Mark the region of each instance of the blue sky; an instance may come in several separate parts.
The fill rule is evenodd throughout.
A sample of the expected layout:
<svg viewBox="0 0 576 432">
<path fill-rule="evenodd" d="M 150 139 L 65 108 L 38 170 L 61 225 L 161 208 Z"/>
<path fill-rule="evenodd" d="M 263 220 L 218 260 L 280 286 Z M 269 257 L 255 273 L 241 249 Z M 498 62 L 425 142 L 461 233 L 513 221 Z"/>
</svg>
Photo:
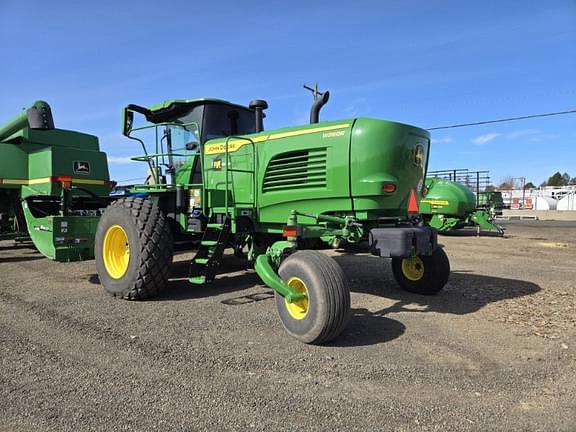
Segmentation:
<svg viewBox="0 0 576 432">
<path fill-rule="evenodd" d="M 109 155 L 112 178 L 119 180 L 144 177 L 145 165 L 126 162 L 127 156 L 140 153 L 133 143 L 120 135 L 120 109 L 130 103 L 145 105 L 172 98 L 216 97 L 246 104 L 253 98 L 267 99 L 270 107 L 265 125 L 266 129 L 307 123 L 311 96 L 301 88 L 303 83 L 319 82 L 321 88 L 331 90 L 331 99 L 320 116 L 326 120 L 363 116 L 395 120 L 425 127 L 576 108 L 576 0 L 532 1 L 317 1 L 313 2 L 217 1 L 41 1 L 2 0 L 0 4 L 0 123 L 40 98 L 51 103 L 57 126 L 99 135 L 102 147 Z M 576 176 L 576 115 L 433 132 L 430 169 L 463 168 L 489 170 L 496 183 L 506 176 L 523 176 L 537 184 L 558 170 Z"/>
</svg>

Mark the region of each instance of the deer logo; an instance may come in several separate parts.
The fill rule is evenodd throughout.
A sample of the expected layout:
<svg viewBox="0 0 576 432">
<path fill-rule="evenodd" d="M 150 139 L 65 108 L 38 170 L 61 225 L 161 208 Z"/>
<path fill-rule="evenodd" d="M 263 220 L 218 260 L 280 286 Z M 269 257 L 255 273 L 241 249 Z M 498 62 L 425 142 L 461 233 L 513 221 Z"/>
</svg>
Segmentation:
<svg viewBox="0 0 576 432">
<path fill-rule="evenodd" d="M 90 163 L 86 161 L 74 161 L 73 164 L 73 170 L 75 174 L 90 174 Z"/>
</svg>

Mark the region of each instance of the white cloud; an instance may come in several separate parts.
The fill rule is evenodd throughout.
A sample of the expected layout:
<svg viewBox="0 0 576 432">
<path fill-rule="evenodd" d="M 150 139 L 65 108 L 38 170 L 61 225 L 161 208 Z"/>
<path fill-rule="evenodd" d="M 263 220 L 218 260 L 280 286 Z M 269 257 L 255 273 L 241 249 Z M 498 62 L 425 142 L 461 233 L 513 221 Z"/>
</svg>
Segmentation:
<svg viewBox="0 0 576 432">
<path fill-rule="evenodd" d="M 451 143 L 454 141 L 453 138 L 449 137 L 444 137 L 442 138 L 432 138 L 431 142 L 434 144 L 447 143 Z"/>
<path fill-rule="evenodd" d="M 492 141 L 501 135 L 500 133 L 491 133 L 487 134 L 481 135 L 473 139 L 472 142 L 473 143 L 477 145 L 483 145 L 488 143 Z"/>
<path fill-rule="evenodd" d="M 558 135 L 550 134 L 540 134 L 542 135 L 535 136 L 530 138 L 529 141 L 532 142 L 538 142 L 547 141 L 555 139 L 559 137 Z"/>
<path fill-rule="evenodd" d="M 507 140 L 508 139 L 513 139 L 522 138 L 535 135 L 539 133 L 539 130 L 535 129 L 524 129 L 522 130 L 518 130 L 510 133 L 506 135 Z"/>
<path fill-rule="evenodd" d="M 130 164 L 134 162 L 130 157 L 110 156 L 108 156 L 108 162 L 112 164 L 117 164 L 121 165 Z"/>
</svg>

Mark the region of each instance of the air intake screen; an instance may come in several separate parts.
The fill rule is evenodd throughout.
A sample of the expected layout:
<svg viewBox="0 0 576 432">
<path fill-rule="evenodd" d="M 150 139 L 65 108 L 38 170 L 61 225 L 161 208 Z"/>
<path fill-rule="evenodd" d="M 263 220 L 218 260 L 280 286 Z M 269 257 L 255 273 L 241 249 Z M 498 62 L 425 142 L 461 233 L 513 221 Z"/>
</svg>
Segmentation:
<svg viewBox="0 0 576 432">
<path fill-rule="evenodd" d="M 264 177 L 263 188 L 263 192 L 298 189 L 326 187 L 326 148 L 290 152 L 278 155 L 272 158 L 269 163 Z"/>
</svg>

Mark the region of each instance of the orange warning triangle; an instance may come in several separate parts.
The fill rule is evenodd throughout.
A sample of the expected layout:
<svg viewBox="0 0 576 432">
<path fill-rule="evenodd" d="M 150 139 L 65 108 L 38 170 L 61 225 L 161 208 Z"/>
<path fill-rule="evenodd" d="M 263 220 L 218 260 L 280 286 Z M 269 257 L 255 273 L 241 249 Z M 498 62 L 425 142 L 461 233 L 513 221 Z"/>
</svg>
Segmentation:
<svg viewBox="0 0 576 432">
<path fill-rule="evenodd" d="M 419 208 L 417 198 L 414 189 L 412 189 L 409 196 L 408 205 L 408 213 L 419 213 Z"/>
</svg>

